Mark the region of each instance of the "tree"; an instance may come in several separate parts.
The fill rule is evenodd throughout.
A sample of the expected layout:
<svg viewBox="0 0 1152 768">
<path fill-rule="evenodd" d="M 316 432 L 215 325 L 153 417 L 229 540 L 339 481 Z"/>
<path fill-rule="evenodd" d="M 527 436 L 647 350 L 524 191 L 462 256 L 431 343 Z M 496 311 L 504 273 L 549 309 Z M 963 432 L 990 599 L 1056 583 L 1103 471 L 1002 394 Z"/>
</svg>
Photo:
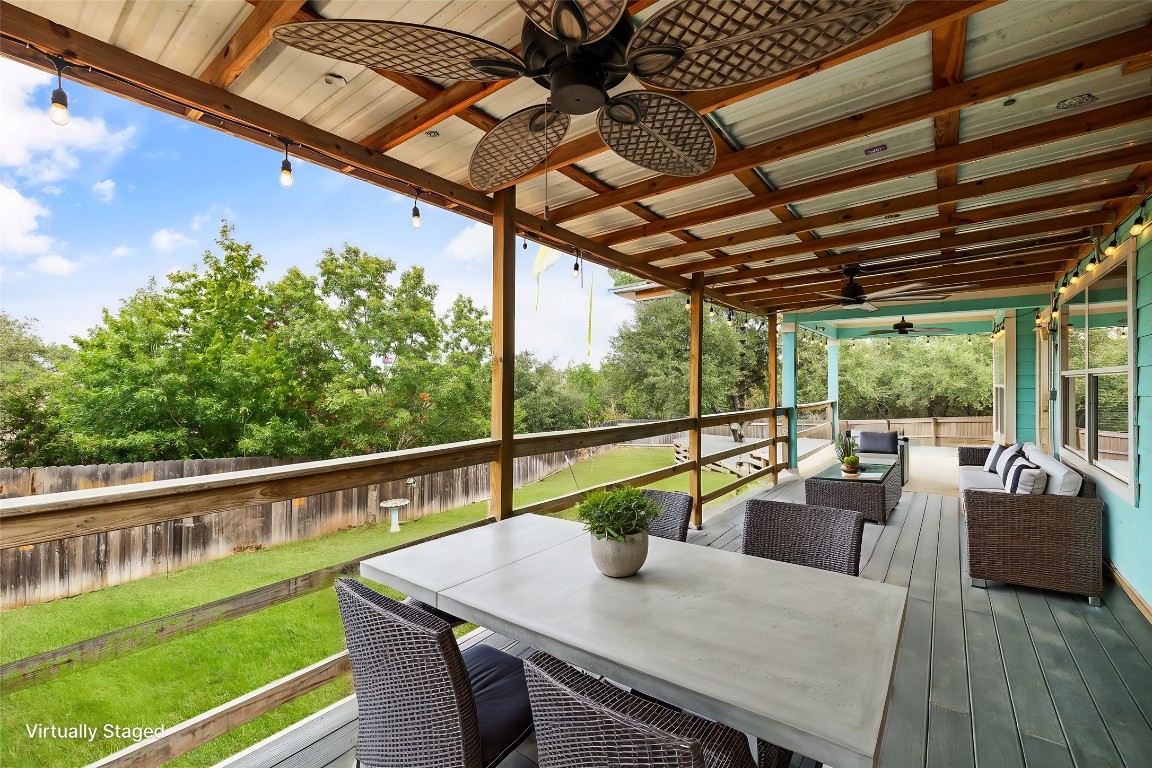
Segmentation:
<svg viewBox="0 0 1152 768">
<path fill-rule="evenodd" d="M 69 348 L 46 342 L 35 333 L 35 319 L 18 320 L 0 311 L 0 463 L 7 464 L 53 465 L 61 452 L 59 427 L 46 404 L 61 382 L 59 368 L 70 356 Z"/>
</svg>

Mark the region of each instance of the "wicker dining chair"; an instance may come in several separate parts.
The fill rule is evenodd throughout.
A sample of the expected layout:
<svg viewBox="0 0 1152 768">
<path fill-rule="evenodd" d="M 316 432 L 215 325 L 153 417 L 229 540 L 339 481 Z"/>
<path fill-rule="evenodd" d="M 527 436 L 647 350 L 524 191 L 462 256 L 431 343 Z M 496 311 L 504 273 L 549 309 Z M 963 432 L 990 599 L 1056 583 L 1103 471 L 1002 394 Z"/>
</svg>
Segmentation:
<svg viewBox="0 0 1152 768">
<path fill-rule="evenodd" d="M 703 718 L 670 709 L 658 703 L 639 698 L 624 690 L 586 674 L 543 652 L 536 652 L 524 662 L 536 732 L 539 768 L 599 768 L 603 766 L 648 766 L 652 768 L 755 768 L 746 736 L 732 728 Z"/>
<path fill-rule="evenodd" d="M 854 511 L 765 500 L 750 500 L 746 507 L 741 553 L 856 576 L 858 572 L 864 522 L 863 514 Z M 792 752 L 758 738 L 758 763 L 761 768 L 786 768 L 792 760 Z"/>
<path fill-rule="evenodd" d="M 670 491 L 643 490 L 645 496 L 662 508 L 663 512 L 648 525 L 647 530 L 649 535 L 683 542 L 687 541 L 687 534 L 693 507 L 693 497 L 686 493 Z"/>
<path fill-rule="evenodd" d="M 531 714 L 522 661 L 487 645 L 476 645 L 461 653 L 450 627 L 438 618 L 387 597 L 353 579 L 339 579 L 335 586 L 347 643 L 358 707 L 357 762 L 366 768 L 486 768 L 502 761 L 532 730 Z"/>
</svg>

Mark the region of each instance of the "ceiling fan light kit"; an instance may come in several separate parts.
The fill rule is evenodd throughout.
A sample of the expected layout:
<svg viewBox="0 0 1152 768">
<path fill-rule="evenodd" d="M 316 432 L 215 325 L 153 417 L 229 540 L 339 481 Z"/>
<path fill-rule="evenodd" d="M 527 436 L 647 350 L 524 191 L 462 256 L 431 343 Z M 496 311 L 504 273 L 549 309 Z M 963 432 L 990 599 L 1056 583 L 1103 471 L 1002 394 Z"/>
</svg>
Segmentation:
<svg viewBox="0 0 1152 768">
<path fill-rule="evenodd" d="M 517 111 L 499 122 L 477 144 L 468 167 L 471 186 L 484 192 L 507 186 L 543 162 L 568 132 L 570 116 L 597 113 L 597 130 L 607 146 L 624 159 L 660 174 L 691 176 L 703 174 L 713 166 L 717 152 L 710 127 L 696 110 L 677 98 L 645 89 L 611 94 L 630 75 L 650 89 L 693 91 L 750 83 L 803 67 L 873 34 L 894 18 L 908 0 L 679 0 L 634 27 L 626 12 L 627 0 L 517 0 L 526 17 L 521 36 L 522 57 L 495 43 L 456 31 L 408 23 L 366 20 L 315 20 L 282 24 L 271 31 L 277 40 L 302 50 L 364 66 L 446 81 L 467 80 L 486 82 L 529 77 L 549 91 L 548 102 Z"/>
</svg>

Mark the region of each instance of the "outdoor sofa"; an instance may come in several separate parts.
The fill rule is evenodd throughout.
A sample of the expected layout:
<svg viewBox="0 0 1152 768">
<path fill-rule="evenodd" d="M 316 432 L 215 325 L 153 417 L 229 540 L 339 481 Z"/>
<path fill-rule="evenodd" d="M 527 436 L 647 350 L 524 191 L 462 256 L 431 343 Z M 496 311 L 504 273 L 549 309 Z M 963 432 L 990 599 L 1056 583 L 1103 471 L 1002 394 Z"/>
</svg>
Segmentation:
<svg viewBox="0 0 1152 768">
<path fill-rule="evenodd" d="M 989 580 L 1087 596 L 1091 605 L 1098 605 L 1102 587 L 1102 501 L 1097 497 L 1095 481 L 1027 443 L 1002 449 L 1006 455 L 1014 449 L 1045 475 L 1035 488 L 1016 487 L 1014 491 L 1006 490 L 1003 472 L 986 470 L 985 464 L 994 446 L 959 446 L 959 485 L 962 511 L 966 514 L 969 574 L 974 586 L 984 587 Z"/>
</svg>

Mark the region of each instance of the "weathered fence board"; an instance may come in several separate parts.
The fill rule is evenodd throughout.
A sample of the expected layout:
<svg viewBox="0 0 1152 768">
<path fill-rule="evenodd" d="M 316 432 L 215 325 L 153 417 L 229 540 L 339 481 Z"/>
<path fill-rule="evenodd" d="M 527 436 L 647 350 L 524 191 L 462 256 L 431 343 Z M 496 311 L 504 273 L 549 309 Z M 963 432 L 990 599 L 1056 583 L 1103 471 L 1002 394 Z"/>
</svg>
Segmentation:
<svg viewBox="0 0 1152 768">
<path fill-rule="evenodd" d="M 0 610 L 79 594 L 227 556 L 238 549 L 269 546 L 317 536 L 384 518 L 372 499 L 408 498 L 412 502 L 401 510 L 401 521 L 412 520 L 487 499 L 489 492 L 488 464 L 479 464 L 417 477 L 416 487 L 410 489 L 403 480 L 202 515 L 0 550 Z M 144 462 L 128 464 L 61 467 L 0 468 L 0 499 L 287 465 L 295 462 L 256 456 L 226 459 Z M 565 468 L 565 451 L 515 458 L 514 485 L 525 485 Z M 568 451 L 568 459 L 575 460 L 578 452 Z"/>
<path fill-rule="evenodd" d="M 990 442 L 992 438 L 992 416 L 972 416 L 966 417 L 905 418 L 882 420 L 840 420 L 839 430 L 858 429 L 869 431 L 900 431 L 915 444 L 943 446 L 954 446 L 972 443 Z"/>
</svg>

